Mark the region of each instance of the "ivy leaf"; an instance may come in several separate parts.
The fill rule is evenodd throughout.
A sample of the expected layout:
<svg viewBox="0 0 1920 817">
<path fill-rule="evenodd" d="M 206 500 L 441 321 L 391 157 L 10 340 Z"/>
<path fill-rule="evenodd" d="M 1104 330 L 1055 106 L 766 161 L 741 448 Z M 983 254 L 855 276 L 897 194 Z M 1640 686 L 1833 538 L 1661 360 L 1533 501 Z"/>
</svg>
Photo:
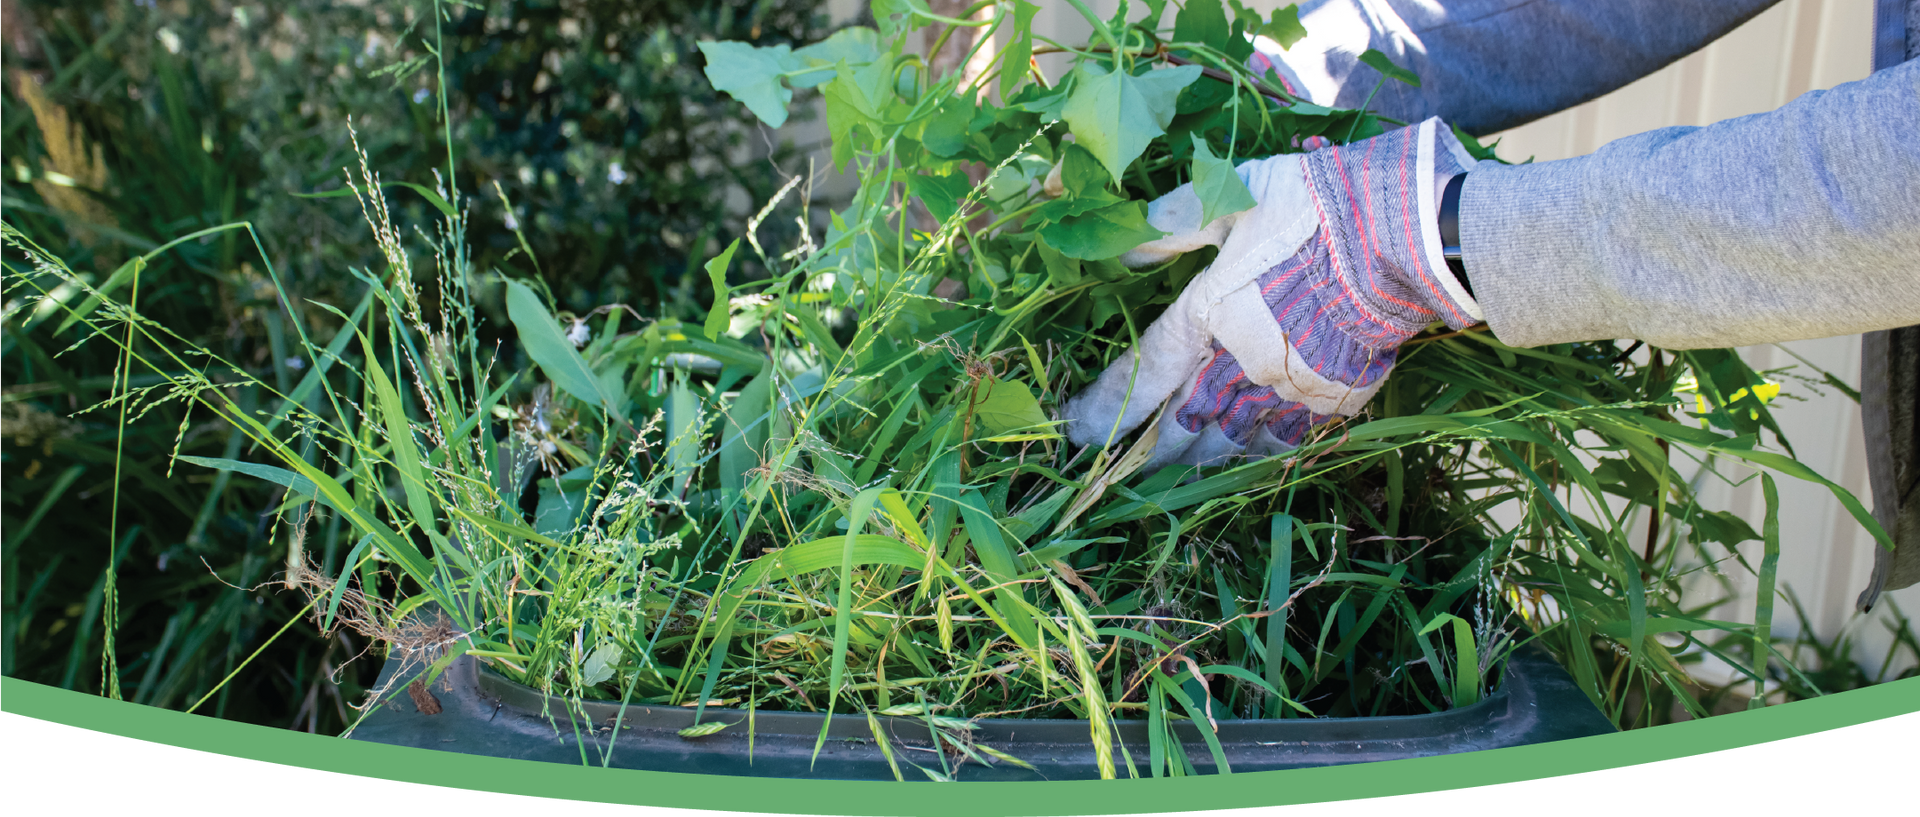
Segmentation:
<svg viewBox="0 0 1920 817">
<path fill-rule="evenodd" d="M 1098 191 L 1102 191 L 1112 179 L 1091 152 L 1077 144 L 1067 143 L 1061 151 L 1062 171 L 1062 185 L 1067 195 L 1076 198 Z"/>
<path fill-rule="evenodd" d="M 974 418 L 974 434 L 975 438 L 996 436 L 1017 430 L 1031 430 L 1050 422 L 1029 387 L 1024 382 L 999 380 L 990 376 L 981 379 L 972 407 Z"/>
<path fill-rule="evenodd" d="M 1033 48 L 1031 21 L 1039 10 L 1038 6 L 1025 0 L 1015 0 L 1013 30 L 1017 35 L 1013 42 L 1009 45 L 1002 59 L 999 81 L 1000 94 L 1003 99 L 1010 98 L 1021 79 L 1027 76 Z"/>
<path fill-rule="evenodd" d="M 877 32 L 870 28 L 854 26 L 842 29 L 823 41 L 793 51 L 788 62 L 788 83 L 795 88 L 810 88 L 833 80 L 835 71 L 825 69 L 838 63 L 861 64 L 870 63 L 880 58 Z M 807 71 L 809 67 L 817 70 Z"/>
<path fill-rule="evenodd" d="M 1270 38 L 1279 44 L 1284 49 L 1288 49 L 1307 35 L 1306 29 L 1299 20 L 1298 5 L 1290 5 L 1273 11 L 1269 20 L 1261 24 L 1255 29 L 1255 33 Z"/>
<path fill-rule="evenodd" d="M 1160 238 L 1166 235 L 1147 223 L 1144 203 L 1136 201 L 1125 201 L 1078 215 L 1064 218 L 1059 222 L 1040 228 L 1039 235 L 1044 241 L 1066 257 L 1090 261 L 1102 260 L 1115 257 L 1145 242 Z"/>
<path fill-rule="evenodd" d="M 590 405 L 599 406 L 611 411 L 617 408 L 614 395 L 604 391 L 598 379 L 547 309 L 541 298 L 527 285 L 508 279 L 506 301 L 510 321 L 514 324 L 522 346 L 558 389 Z"/>
<path fill-rule="evenodd" d="M 970 125 L 975 112 L 971 96 L 962 94 L 942 100 L 935 114 L 929 119 L 921 138 L 922 145 L 933 155 L 943 158 L 952 158 L 965 147 L 970 132 Z"/>
<path fill-rule="evenodd" d="M 914 175 L 907 178 L 908 192 L 921 200 L 937 223 L 944 224 L 957 213 L 960 201 L 972 190 L 972 183 L 963 173 L 943 176 Z"/>
<path fill-rule="evenodd" d="M 1065 81 L 1051 89 L 1044 89 L 1036 83 L 1021 88 L 1007 103 L 1006 109 L 1040 114 L 1040 122 L 1047 123 L 1058 121 L 1065 106 L 1071 89 L 1071 80 L 1073 75 L 1069 74 Z"/>
<path fill-rule="evenodd" d="M 883 58 L 872 63 L 854 69 L 844 62 L 840 63 L 835 78 L 822 87 L 836 168 L 843 169 L 852 158 L 854 145 L 850 137 L 857 126 L 876 126 L 883 121 L 886 105 L 893 100 L 893 60 Z"/>
<path fill-rule="evenodd" d="M 890 39 L 906 31 L 916 29 L 926 24 L 926 18 L 917 15 L 913 12 L 927 13 L 928 7 L 923 0 L 873 0 L 870 5 L 872 15 L 879 26 L 882 35 Z"/>
<path fill-rule="evenodd" d="M 1173 41 L 1178 42 L 1198 42 L 1224 49 L 1232 32 L 1225 9 L 1218 0 L 1190 0 L 1176 15 Z"/>
<path fill-rule="evenodd" d="M 721 254 L 705 264 L 705 269 L 710 277 L 714 290 L 714 299 L 704 325 L 705 334 L 709 340 L 715 340 L 728 328 L 730 321 L 728 306 L 730 289 L 726 281 L 726 273 L 732 257 L 740 244 L 737 237 Z"/>
<path fill-rule="evenodd" d="M 737 41 L 704 41 L 696 44 L 706 59 L 705 74 L 714 88 L 727 93 L 743 104 L 768 126 L 778 128 L 788 119 L 788 106 L 792 98 L 792 90 L 782 83 L 782 78 L 790 64 L 790 49 L 786 44 L 763 49 Z"/>
<path fill-rule="evenodd" d="M 1692 529 L 1692 538 L 1697 542 L 1717 542 L 1732 547 L 1744 541 L 1753 541 L 1761 538 L 1746 521 L 1728 512 L 1699 510 L 1687 520 Z"/>
<path fill-rule="evenodd" d="M 1136 76 L 1086 63 L 1075 69 L 1076 84 L 1062 112 L 1078 143 L 1097 157 L 1115 179 L 1121 178 L 1127 166 L 1142 154 L 1154 138 L 1164 134 L 1175 113 L 1178 93 L 1201 75 L 1201 68 L 1194 64 L 1152 71 Z"/>
<path fill-rule="evenodd" d="M 1049 283 L 1056 288 L 1067 288 L 1079 284 L 1082 278 L 1080 261 L 1063 255 L 1043 240 L 1033 244 L 1035 250 L 1048 274 Z"/>
<path fill-rule="evenodd" d="M 1507 163 L 1495 156 L 1495 150 L 1500 140 L 1495 140 L 1494 145 L 1483 145 L 1478 138 L 1464 131 L 1456 125 L 1452 127 L 1453 133 L 1470 155 L 1477 160 L 1486 160 L 1490 159 Z"/>
<path fill-rule="evenodd" d="M 618 644 L 607 642 L 597 647 L 582 665 L 581 672 L 584 685 L 593 686 L 600 684 L 612 678 L 623 653 L 622 649 Z"/>
<path fill-rule="evenodd" d="M 1202 224 L 1211 224 L 1216 218 L 1250 209 L 1257 203 L 1229 160 L 1214 156 L 1205 140 L 1196 134 L 1191 136 L 1194 152 L 1192 175 L 1193 188 L 1202 205 Z"/>
<path fill-rule="evenodd" d="M 1393 64 L 1385 54 L 1376 49 L 1369 49 L 1358 58 L 1363 63 L 1374 68 L 1386 77 L 1399 80 L 1414 87 L 1420 87 L 1420 81 L 1413 72 Z"/>
</svg>

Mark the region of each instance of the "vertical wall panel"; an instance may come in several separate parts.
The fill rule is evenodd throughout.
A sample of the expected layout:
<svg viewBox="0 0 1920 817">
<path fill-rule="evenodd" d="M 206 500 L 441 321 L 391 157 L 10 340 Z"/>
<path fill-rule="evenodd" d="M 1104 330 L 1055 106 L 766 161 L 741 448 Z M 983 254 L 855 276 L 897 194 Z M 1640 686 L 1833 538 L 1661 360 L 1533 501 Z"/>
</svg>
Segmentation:
<svg viewBox="0 0 1920 817">
<path fill-rule="evenodd" d="M 1501 134 L 1501 155 L 1513 161 L 1533 156 L 1538 162 L 1586 154 L 1615 139 L 1661 127 L 1710 124 L 1723 119 L 1772 110 L 1803 93 L 1862 78 L 1868 74 L 1872 0 L 1786 0 L 1707 48 L 1601 99 Z M 1816 636 L 1829 641 L 1846 633 L 1856 639 L 1855 659 L 1877 670 L 1891 639 L 1881 624 L 1884 614 L 1866 618 L 1853 613 L 1854 600 L 1871 571 L 1873 541 L 1829 492 L 1818 485 L 1787 479 L 1779 481 L 1782 503 L 1780 580 L 1798 596 Z M 1803 462 L 1871 504 L 1866 474 L 1865 448 L 1856 404 L 1830 387 L 1822 394 L 1783 373 L 1788 395 L 1775 404 L 1776 415 Z M 1715 468 L 1735 481 L 1753 478 L 1736 488 L 1709 478 L 1702 493 L 1706 506 L 1735 511 L 1759 529 L 1764 510 L 1757 478 L 1747 469 L 1718 462 Z M 1781 345 L 1857 387 L 1859 374 L 1858 336 L 1798 341 Z M 1750 622 L 1754 606 L 1754 581 L 1735 565 L 1723 569 L 1739 593 L 1711 616 Z M 1781 348 L 1762 346 L 1740 350 L 1749 364 L 1761 370 L 1798 366 L 1792 373 L 1818 376 Z M 1920 613 L 1920 587 L 1888 595 L 1909 612 Z M 1776 631 L 1791 634 L 1800 627 L 1785 603 L 1776 606 Z M 1705 593 L 1715 577 L 1704 569 L 1688 586 Z M 1757 566 L 1761 551 L 1751 542 L 1741 555 Z"/>
</svg>

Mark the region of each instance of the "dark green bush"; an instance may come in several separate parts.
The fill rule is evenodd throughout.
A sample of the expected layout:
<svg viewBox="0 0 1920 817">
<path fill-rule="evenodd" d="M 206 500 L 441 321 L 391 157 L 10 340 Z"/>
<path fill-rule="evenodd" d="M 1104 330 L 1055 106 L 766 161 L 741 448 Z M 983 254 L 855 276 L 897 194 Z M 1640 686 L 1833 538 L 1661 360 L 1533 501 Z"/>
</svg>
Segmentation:
<svg viewBox="0 0 1920 817">
<path fill-rule="evenodd" d="M 262 247 L 238 229 L 181 244 L 141 273 L 140 310 L 286 388 L 302 374 L 297 338 L 260 258 L 263 251 L 292 295 L 287 304 L 310 331 L 325 320 L 304 299 L 335 303 L 360 290 L 347 268 L 379 268 L 379 252 L 352 198 L 311 199 L 294 195 L 343 188 L 342 168 L 356 165 L 348 117 L 376 174 L 433 188 L 451 164 L 468 213 L 475 269 L 542 278 L 562 304 L 580 311 L 618 301 L 653 316 L 705 311 L 705 276 L 687 277 L 778 185 L 791 153 L 706 83 L 696 39 L 802 43 L 825 36 L 820 0 L 728 2 L 577 0 L 445 4 L 444 42 L 436 42 L 432 1 L 406 3 L 24 0 L 7 4 L 3 190 L 7 221 L 101 283 L 123 262 L 179 236 L 241 220 L 252 222 Z M 300 609 L 294 594 L 251 589 L 279 571 L 288 531 L 271 516 L 279 497 L 255 485 L 168 474 L 168 455 L 238 456 L 235 438 L 170 405 L 129 424 L 120 468 L 129 489 L 119 498 L 119 677 L 125 697 L 167 706 L 190 706 Z M 7 395 L 0 514 L 5 530 L 5 674 L 74 689 L 102 689 L 100 658 L 117 415 L 111 407 L 67 417 L 109 397 L 117 359 L 102 342 L 62 355 L 82 330 L 23 312 L 7 315 L 0 355 Z M 204 709 L 233 718 L 336 732 L 344 710 L 325 674 L 367 645 L 345 641 L 322 647 L 306 628 L 293 627 Z M 402 224 L 428 224 L 429 204 L 413 191 L 387 191 Z M 6 299 L 34 293 L 17 256 L 8 256 Z M 446 53 L 447 113 L 443 121 L 431 48 Z M 348 672 L 338 693 L 352 701 L 357 677 Z M 494 185 L 514 204 L 510 220 Z"/>
</svg>

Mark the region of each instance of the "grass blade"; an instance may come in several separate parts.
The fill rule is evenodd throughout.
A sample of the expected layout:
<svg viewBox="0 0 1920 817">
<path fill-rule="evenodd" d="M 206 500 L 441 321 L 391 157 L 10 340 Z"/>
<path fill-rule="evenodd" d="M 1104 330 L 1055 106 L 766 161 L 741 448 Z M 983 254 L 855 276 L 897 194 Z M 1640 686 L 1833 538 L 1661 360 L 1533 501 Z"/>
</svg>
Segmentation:
<svg viewBox="0 0 1920 817">
<path fill-rule="evenodd" d="M 1755 620 L 1753 636 L 1755 691 L 1749 703 L 1749 709 L 1765 707 L 1765 686 L 1767 659 L 1770 650 L 1775 589 L 1780 552 L 1778 511 L 1779 499 L 1776 485 L 1771 475 L 1762 472 L 1762 482 L 1765 504 L 1765 512 L 1762 532 L 1764 547 L 1763 556 L 1758 574 L 1758 587 L 1756 591 Z"/>
</svg>

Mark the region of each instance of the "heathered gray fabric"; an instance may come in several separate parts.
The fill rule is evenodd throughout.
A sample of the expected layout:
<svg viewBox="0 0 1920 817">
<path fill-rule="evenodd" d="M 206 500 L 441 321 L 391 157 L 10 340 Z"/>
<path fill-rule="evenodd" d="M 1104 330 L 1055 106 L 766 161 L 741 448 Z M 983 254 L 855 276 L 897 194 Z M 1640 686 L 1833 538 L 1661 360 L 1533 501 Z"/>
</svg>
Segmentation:
<svg viewBox="0 0 1920 817">
<path fill-rule="evenodd" d="M 1828 91 L 1809 92 L 1781 109 L 1696 128 L 1666 128 L 1618 140 L 1585 157 L 1517 166 L 1482 163 L 1469 175 L 1460 200 L 1465 267 L 1496 336 L 1520 346 L 1593 339 L 1636 338 L 1674 349 L 1729 346 L 1857 333 L 1920 323 L 1920 138 L 1920 62 L 1910 62 Z"/>
<path fill-rule="evenodd" d="M 1619 140 L 1590 157 L 1521 167 L 1480 166 L 1469 178 L 1461 206 L 1468 273 L 1497 336 L 1514 345 L 1632 336 L 1680 349 L 1864 332 L 1861 391 L 1875 515 L 1899 547 L 1877 553 L 1872 582 L 1858 600 L 1863 610 L 1882 591 L 1920 583 L 1920 325 L 1920 212 L 1920 68 L 1895 65 L 1920 56 L 1920 0 L 1876 0 L 1871 79 L 1822 94 L 1811 94 L 1778 111 L 1697 129 L 1670 129 Z M 1358 107 L 1380 78 L 1356 58 L 1368 47 L 1379 49 L 1423 79 L 1419 89 L 1391 82 L 1381 88 L 1372 107 L 1409 121 L 1436 114 L 1477 135 L 1498 131 L 1600 96 L 1700 48 L 1778 0 L 1309 0 L 1301 4 L 1310 35 L 1284 58 L 1314 102 Z"/>
<path fill-rule="evenodd" d="M 1371 108 L 1409 123 L 1436 115 L 1472 134 L 1487 134 L 1511 128 L 1604 95 L 1688 55 L 1778 2 L 1774 0 L 1709 0 L 1703 3 L 1650 0 L 1308 0 L 1299 4 L 1307 38 L 1286 51 L 1285 62 L 1311 91 L 1314 103 L 1361 108 L 1380 81 L 1380 74 L 1357 59 L 1368 47 L 1377 49 L 1421 78 L 1418 88 L 1390 80 L 1372 97 Z"/>
</svg>

